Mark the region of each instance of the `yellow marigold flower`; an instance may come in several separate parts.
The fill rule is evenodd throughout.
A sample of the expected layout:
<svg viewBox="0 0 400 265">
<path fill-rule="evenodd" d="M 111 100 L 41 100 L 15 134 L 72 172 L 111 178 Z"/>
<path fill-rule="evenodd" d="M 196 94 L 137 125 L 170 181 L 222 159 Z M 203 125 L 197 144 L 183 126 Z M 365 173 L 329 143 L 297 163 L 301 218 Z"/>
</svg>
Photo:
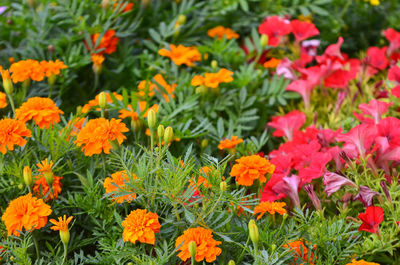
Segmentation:
<svg viewBox="0 0 400 265">
<path fill-rule="evenodd" d="M 281 62 L 281 60 L 280 59 L 272 58 L 271 59 L 265 62 L 263 66 L 267 68 L 274 68 L 278 66 Z"/>
<path fill-rule="evenodd" d="M 194 76 L 194 77 L 191 82 L 191 85 L 196 86 L 204 85 L 205 86 L 211 88 L 216 88 L 218 87 L 220 83 L 228 83 L 233 81 L 233 72 L 230 71 L 224 68 L 222 68 L 216 73 L 205 73 L 204 77 L 200 76 Z"/>
<path fill-rule="evenodd" d="M 230 174 L 233 178 L 234 177 L 239 185 L 251 186 L 255 180 L 259 180 L 261 184 L 267 181 L 265 174 L 269 173 L 273 173 L 276 167 L 266 159 L 257 155 L 252 155 L 250 156 L 245 156 L 240 158 L 236 160 L 236 164 L 232 168 Z"/>
<path fill-rule="evenodd" d="M 41 128 L 48 128 L 54 123 L 60 123 L 60 114 L 65 113 L 59 109 L 54 102 L 54 101 L 49 98 L 32 97 L 22 104 L 16 111 L 16 118 L 21 121 L 26 122 L 33 119 L 37 125 Z"/>
<path fill-rule="evenodd" d="M 1 92 L 0 93 L 0 109 L 3 108 L 7 107 L 8 103 L 7 102 L 7 95 L 5 93 Z"/>
<path fill-rule="evenodd" d="M 364 260 L 362 260 L 356 261 L 354 258 L 351 263 L 347 263 L 346 265 L 380 265 L 380 264 L 372 262 L 368 262 Z"/>
<path fill-rule="evenodd" d="M 113 118 L 109 120 L 102 118 L 95 119 L 89 120 L 85 126 L 81 130 L 78 134 L 75 142 L 78 146 L 82 146 L 82 150 L 83 150 L 86 156 L 91 156 L 94 154 L 99 154 L 103 152 L 109 154 L 112 147 L 110 141 L 116 140 L 117 144 L 121 144 L 126 138 L 123 134 L 124 132 L 128 132 L 129 130 L 124 123 L 122 123 L 120 119 L 117 120 Z"/>
<path fill-rule="evenodd" d="M 129 202 L 135 199 L 136 199 L 136 194 L 131 191 L 132 190 L 126 190 L 125 184 L 129 182 L 130 181 L 129 176 L 128 176 L 126 171 L 124 170 L 125 171 L 120 171 L 116 172 L 111 175 L 111 178 L 107 177 L 104 181 L 104 186 L 106 193 L 110 193 L 112 196 L 114 201 L 118 203 L 122 203 L 125 201 Z M 120 196 L 114 196 L 119 194 L 115 192 L 132 192 L 132 193 L 126 195 Z M 134 174 L 132 174 L 133 179 L 137 179 L 137 176 Z"/>
<path fill-rule="evenodd" d="M 218 149 L 222 150 L 225 149 L 231 149 L 237 147 L 235 146 L 243 142 L 243 139 L 236 136 L 232 136 L 231 139 L 227 139 L 220 141 L 219 146 L 218 144 Z"/>
<path fill-rule="evenodd" d="M 134 244 L 138 241 L 144 243 L 155 245 L 155 233 L 159 233 L 161 226 L 158 220 L 158 215 L 155 213 L 149 212 L 145 209 L 138 209 L 131 212 L 122 223 L 123 228 L 124 226 L 123 234 L 123 238 L 124 242 L 130 241 Z"/>
<path fill-rule="evenodd" d="M 47 218 L 51 213 L 52 211 L 49 205 L 45 204 L 42 199 L 38 199 L 33 197 L 31 193 L 26 194 L 28 195 L 21 196 L 15 199 L 10 202 L 1 219 L 2 219 L 6 226 L 9 235 L 19 236 L 23 229 L 27 230 L 34 229 L 39 229 L 45 226 L 47 222 Z"/>
<path fill-rule="evenodd" d="M 179 236 L 176 241 L 175 247 L 181 246 L 176 250 L 181 252 L 177 256 L 183 261 L 188 260 L 191 256 L 189 250 L 189 242 L 194 241 L 196 244 L 196 253 L 195 260 L 198 262 L 205 260 L 210 263 L 215 261 L 217 256 L 221 255 L 222 249 L 216 246 L 222 243 L 213 239 L 212 231 L 201 227 L 195 228 L 190 228 L 184 231 L 183 235 Z"/>
<path fill-rule="evenodd" d="M 221 39 L 225 36 L 227 40 L 228 39 L 235 39 L 239 38 L 239 36 L 236 32 L 229 28 L 226 28 L 222 26 L 217 26 L 217 27 L 210 29 L 207 33 L 209 37 Z"/>
<path fill-rule="evenodd" d="M 58 60 L 54 61 L 41 61 L 40 64 L 42 66 L 44 73 L 46 77 L 49 77 L 53 75 L 58 75 L 60 74 L 60 70 L 68 68 L 62 61 Z"/>
<path fill-rule="evenodd" d="M 286 203 L 284 202 L 275 202 L 263 201 L 265 202 L 260 202 L 254 209 L 254 215 L 259 214 L 261 214 L 257 217 L 257 221 L 258 220 L 267 212 L 272 215 L 276 214 L 274 213 L 280 213 L 278 214 L 282 215 L 288 212 L 282 207 L 286 206 Z"/>
<path fill-rule="evenodd" d="M 25 123 L 21 121 L 8 118 L 4 119 L 0 120 L 0 151 L 3 155 L 7 152 L 7 149 L 11 151 L 14 150 L 14 145 L 23 146 L 28 142 L 22 137 L 31 137 L 31 131 L 26 127 Z"/>
<path fill-rule="evenodd" d="M 45 72 L 42 65 L 37 61 L 35 60 L 30 59 L 26 60 L 22 60 L 14 63 L 10 66 L 10 72 L 12 73 L 11 77 L 13 82 L 16 83 L 31 79 L 35 81 L 41 81 L 43 80 L 45 76 Z"/>
<path fill-rule="evenodd" d="M 176 45 L 170 44 L 170 50 L 165 49 L 161 49 L 157 52 L 162 56 L 169 57 L 175 64 L 179 66 L 180 65 L 185 64 L 188 66 L 194 66 L 194 62 L 202 60 L 201 59 L 201 55 L 199 51 L 194 47 L 186 47 L 182 45 L 174 46 Z"/>
</svg>

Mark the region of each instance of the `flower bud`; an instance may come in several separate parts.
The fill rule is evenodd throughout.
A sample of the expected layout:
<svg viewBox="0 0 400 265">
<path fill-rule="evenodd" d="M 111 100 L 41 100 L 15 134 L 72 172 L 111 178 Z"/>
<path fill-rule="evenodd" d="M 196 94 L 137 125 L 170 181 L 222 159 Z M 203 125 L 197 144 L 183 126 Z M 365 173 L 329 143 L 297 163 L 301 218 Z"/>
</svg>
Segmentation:
<svg viewBox="0 0 400 265">
<path fill-rule="evenodd" d="M 228 263 L 228 265 L 236 265 L 236 263 L 232 260 L 231 259 Z"/>
<path fill-rule="evenodd" d="M 57 77 L 57 76 L 53 74 L 53 76 L 52 74 L 49 78 L 48 76 L 48 82 L 50 86 L 53 86 L 55 84 Z"/>
<path fill-rule="evenodd" d="M 29 166 L 25 166 L 23 170 L 23 178 L 26 185 L 26 186 L 30 187 L 31 186 L 33 181 L 32 178 L 32 172 L 30 167 Z"/>
<path fill-rule="evenodd" d="M 9 72 L 9 70 L 1 70 L 1 73 L 3 81 L 3 86 L 6 93 L 6 94 L 11 95 L 13 92 L 13 84 L 12 84 Z"/>
<path fill-rule="evenodd" d="M 173 139 L 174 135 L 173 130 L 173 128 L 169 126 L 165 129 L 164 140 L 165 144 L 169 144 Z"/>
<path fill-rule="evenodd" d="M 135 119 L 137 120 L 132 119 L 131 122 L 131 126 L 132 130 L 136 132 L 140 131 L 143 127 L 144 125 L 142 120 L 140 119 Z"/>
<path fill-rule="evenodd" d="M 110 1 L 108 0 L 102 0 L 101 4 L 100 5 L 102 8 L 107 9 L 110 5 Z"/>
<path fill-rule="evenodd" d="M 215 69 L 218 67 L 218 62 L 216 60 L 212 60 L 211 62 L 211 66 L 214 70 Z"/>
<path fill-rule="evenodd" d="M 47 183 L 49 186 L 50 187 L 54 186 L 53 185 L 53 172 L 49 171 L 45 172 L 43 174 Z"/>
<path fill-rule="evenodd" d="M 262 34 L 261 38 L 260 39 L 260 43 L 262 47 L 264 47 L 268 44 L 269 40 L 268 35 Z"/>
<path fill-rule="evenodd" d="M 156 125 L 157 120 L 156 119 L 156 113 L 154 109 L 150 109 L 148 112 L 147 121 L 148 119 L 148 127 L 151 129 L 155 127 Z"/>
<path fill-rule="evenodd" d="M 258 228 L 254 220 L 250 220 L 248 227 L 249 229 L 249 233 L 251 241 L 255 244 L 257 244 L 259 240 L 259 235 Z"/>
<path fill-rule="evenodd" d="M 196 88 L 195 93 L 198 94 L 206 94 L 208 89 L 204 86 L 202 85 L 197 87 Z"/>
<path fill-rule="evenodd" d="M 18 184 L 18 189 L 22 190 L 23 189 L 23 185 L 22 184 Z"/>
<path fill-rule="evenodd" d="M 79 115 L 82 113 L 82 106 L 77 106 L 76 109 L 76 114 Z"/>
<path fill-rule="evenodd" d="M 105 92 L 101 92 L 99 95 L 99 104 L 100 108 L 105 109 L 107 105 L 107 98 Z"/>
<path fill-rule="evenodd" d="M 272 244 L 271 247 L 272 252 L 274 252 L 275 251 L 277 247 L 276 244 Z"/>
<path fill-rule="evenodd" d="M 227 190 L 227 183 L 225 181 L 221 181 L 220 184 L 220 190 L 223 192 Z"/>
<path fill-rule="evenodd" d="M 183 14 L 182 14 L 178 16 L 178 21 L 180 25 L 185 24 L 186 20 L 186 16 Z"/>
<path fill-rule="evenodd" d="M 60 233 L 60 238 L 63 243 L 63 244 L 68 245 L 70 238 L 70 233 L 68 228 L 67 230 L 63 231 L 64 230 L 60 230 L 59 235 Z"/>
<path fill-rule="evenodd" d="M 188 245 L 188 249 L 190 254 L 193 259 L 195 258 L 197 249 L 197 246 L 195 241 L 190 241 Z"/>
<path fill-rule="evenodd" d="M 158 136 L 159 138 L 163 138 L 165 130 L 163 125 L 159 125 L 157 131 Z"/>
<path fill-rule="evenodd" d="M 118 150 L 120 145 L 119 144 L 117 140 L 116 138 L 115 140 L 111 141 L 110 139 L 109 142 L 111 144 L 112 150 L 116 151 L 117 150 Z"/>
<path fill-rule="evenodd" d="M 31 7 L 35 7 L 36 3 L 36 1 L 34 0 L 27 0 L 27 4 Z"/>
<path fill-rule="evenodd" d="M 201 143 L 201 148 L 203 149 L 207 147 L 209 142 L 207 139 L 203 139 Z"/>
<path fill-rule="evenodd" d="M 149 4 L 151 0 L 142 0 L 141 3 L 141 7 L 143 8 L 147 8 L 147 7 Z"/>
<path fill-rule="evenodd" d="M 284 213 L 282 217 L 283 217 L 283 220 L 286 220 L 288 218 L 288 214 L 286 213 Z"/>
</svg>

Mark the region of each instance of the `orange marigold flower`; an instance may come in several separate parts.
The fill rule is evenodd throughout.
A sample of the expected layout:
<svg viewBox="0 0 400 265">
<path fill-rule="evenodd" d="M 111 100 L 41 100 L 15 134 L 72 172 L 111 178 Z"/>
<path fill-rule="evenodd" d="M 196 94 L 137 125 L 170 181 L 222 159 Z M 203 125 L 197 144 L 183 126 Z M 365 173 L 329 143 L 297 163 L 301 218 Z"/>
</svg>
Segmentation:
<svg viewBox="0 0 400 265">
<path fill-rule="evenodd" d="M 58 221 L 54 219 L 50 219 L 49 221 L 55 226 L 53 226 L 49 228 L 55 231 L 68 231 L 68 225 L 71 221 L 73 218 L 73 216 L 66 218 L 66 215 L 62 216 L 64 217 L 58 217 Z"/>
<path fill-rule="evenodd" d="M 112 174 L 111 177 L 112 178 L 108 177 L 104 180 L 104 187 L 106 191 L 106 193 L 111 193 L 113 200 L 117 202 L 117 203 L 121 203 L 125 201 L 129 202 L 135 199 L 136 199 L 136 194 L 131 190 L 126 190 L 125 183 L 128 183 L 130 180 L 129 176 L 128 176 L 126 171 L 125 170 L 123 171 L 119 171 Z M 115 192 L 133 192 L 131 193 L 126 195 L 120 196 L 114 196 L 119 194 Z M 133 179 L 137 179 L 137 176 L 135 174 L 131 174 Z"/>
<path fill-rule="evenodd" d="M 189 186 L 196 186 L 197 188 L 201 186 L 202 185 L 207 188 L 213 187 L 212 186 L 206 178 L 201 175 L 199 175 L 196 183 L 194 182 L 196 181 L 191 179 L 189 180 L 190 184 Z M 219 176 L 219 172 L 214 168 L 210 166 L 204 166 L 200 168 L 199 171 L 201 174 L 205 174 L 206 176 L 215 177 Z"/>
<path fill-rule="evenodd" d="M 189 252 L 189 242 L 194 241 L 196 244 L 196 250 L 197 248 L 195 259 L 198 262 L 205 260 L 210 263 L 215 261 L 217 256 L 221 254 L 222 249 L 216 246 L 222 243 L 213 239 L 212 231 L 202 227 L 190 228 L 184 231 L 183 235 L 179 236 L 176 241 L 175 247 L 181 246 L 176 250 L 181 252 L 177 256 L 183 261 L 188 260 L 191 256 Z"/>
<path fill-rule="evenodd" d="M 218 26 L 208 30 L 207 34 L 209 37 L 221 39 L 225 36 L 227 40 L 228 39 L 235 39 L 239 38 L 239 36 L 236 32 L 229 28 L 226 28 L 222 26 Z"/>
<path fill-rule="evenodd" d="M 271 59 L 265 62 L 263 66 L 267 68 L 274 68 L 278 66 L 281 62 L 282 60 L 274 58 L 271 58 Z"/>
<path fill-rule="evenodd" d="M 43 80 L 45 76 L 45 72 L 42 65 L 37 61 L 35 60 L 30 59 L 26 60 L 22 60 L 14 63 L 10 66 L 10 72 L 12 73 L 11 77 L 13 82 L 16 83 L 31 79 L 35 81 L 41 81 Z"/>
<path fill-rule="evenodd" d="M 243 139 L 236 136 L 232 136 L 231 139 L 227 139 L 220 141 L 219 146 L 218 144 L 218 149 L 222 150 L 225 149 L 231 149 L 237 147 L 235 146 L 243 142 Z"/>
<path fill-rule="evenodd" d="M 249 156 L 245 156 L 240 158 L 236 160 L 236 164 L 232 168 L 230 175 L 235 178 L 238 184 L 246 186 L 251 186 L 255 180 L 259 180 L 261 184 L 262 183 L 266 182 L 265 174 L 269 173 L 273 173 L 276 167 L 266 159 L 257 155 L 253 155 Z"/>
<path fill-rule="evenodd" d="M 8 118 L 4 119 L 0 120 L 0 151 L 3 155 L 7 152 L 7 149 L 11 151 L 14 150 L 14 145 L 23 146 L 28 142 L 22 137 L 31 137 L 31 131 L 26 127 L 25 123 L 21 121 Z"/>
<path fill-rule="evenodd" d="M 364 260 L 362 260 L 356 261 L 354 258 L 351 263 L 347 263 L 346 265 L 380 265 L 380 264 L 372 262 L 368 262 Z"/>
<path fill-rule="evenodd" d="M 60 177 L 53 175 L 53 178 L 52 189 L 50 192 L 50 188 L 43 174 L 40 174 L 36 179 L 34 183 L 33 190 L 34 195 L 42 198 L 46 201 L 49 201 L 53 199 L 53 198 L 58 199 L 58 195 L 61 193 L 62 185 L 61 181 L 62 177 Z"/>
<path fill-rule="evenodd" d="M 101 39 L 99 44 L 95 47 L 94 46 L 95 46 L 100 35 L 99 33 L 93 34 L 91 37 L 93 47 L 95 50 L 94 52 L 98 54 L 102 54 L 106 53 L 107 54 L 111 54 L 116 51 L 116 47 L 119 42 L 120 38 L 116 37 L 115 36 L 115 31 L 113 30 L 108 30 L 103 36 Z M 86 45 L 88 49 L 89 49 L 88 45 Z"/>
<path fill-rule="evenodd" d="M 201 55 L 199 51 L 198 51 L 196 47 L 186 47 L 182 45 L 174 46 L 176 45 L 170 44 L 170 50 L 165 49 L 161 49 L 157 52 L 162 56 L 169 57 L 176 65 L 180 65 L 185 64 L 188 66 L 194 66 L 194 62 L 196 61 L 200 61 L 201 59 Z"/>
<path fill-rule="evenodd" d="M 7 105 L 7 97 L 5 93 L 1 92 L 0 93 L 0 108 L 4 108 L 7 107 L 8 103 Z"/>
<path fill-rule="evenodd" d="M 257 213 L 261 214 L 257 217 L 257 221 L 258 220 L 267 212 L 272 215 L 276 214 L 274 213 L 278 213 L 281 215 L 287 213 L 286 209 L 282 208 L 287 205 L 286 204 L 285 202 L 275 202 L 263 201 L 265 202 L 260 202 L 254 209 L 254 215 L 259 214 Z"/>
<path fill-rule="evenodd" d="M 191 82 L 191 85 L 196 86 L 204 85 L 205 86 L 211 88 L 216 88 L 218 87 L 220 83 L 228 83 L 233 81 L 233 72 L 230 71 L 224 68 L 222 68 L 216 73 L 205 73 L 204 77 L 200 76 L 194 76 L 194 77 Z"/>
<path fill-rule="evenodd" d="M 169 85 L 165 80 L 161 74 L 158 74 L 152 78 L 157 82 L 153 83 L 149 81 L 144 80 L 139 83 L 138 88 L 139 92 L 137 93 L 142 97 L 152 97 L 155 95 L 155 91 L 160 91 L 163 96 L 167 103 L 168 101 L 169 103 L 169 97 L 174 98 L 173 92 L 174 92 L 177 85 L 178 84 L 175 84 Z M 167 93 L 163 93 L 159 88 L 160 85 Z"/>
<path fill-rule="evenodd" d="M 84 115 L 85 114 L 91 110 L 91 108 L 95 107 L 99 107 L 95 109 L 98 111 L 100 111 L 99 104 L 99 99 L 100 93 L 97 95 L 96 95 L 95 99 L 91 100 L 86 104 L 83 106 L 81 111 Z M 109 92 L 105 92 L 107 103 L 109 104 L 113 103 L 113 100 Z M 114 92 L 113 91 L 113 95 L 117 101 L 121 101 L 123 100 L 123 96 Z"/>
<path fill-rule="evenodd" d="M 159 105 L 158 104 L 154 104 L 154 105 L 148 108 L 147 107 L 147 102 L 145 101 L 140 101 L 139 104 L 139 108 L 142 114 L 143 111 L 144 113 L 142 115 L 143 118 L 146 118 L 150 109 L 153 109 L 157 114 L 159 107 Z"/>
<path fill-rule="evenodd" d="M 31 193 L 26 194 L 28 195 L 21 196 L 15 199 L 10 202 L 2 217 L 2 219 L 6 226 L 9 235 L 19 236 L 23 229 L 27 230 L 34 229 L 39 229 L 45 226 L 47 222 L 47 218 L 51 213 L 52 211 L 49 205 L 46 204 L 42 199 L 38 199 L 35 197 L 33 197 Z"/>
<path fill-rule="evenodd" d="M 291 242 L 288 244 L 284 244 L 282 247 L 289 249 L 294 255 L 294 262 L 289 264 L 292 265 L 299 264 L 296 262 L 299 257 L 300 259 L 301 257 L 302 261 L 308 262 L 305 264 L 312 265 L 314 264 L 312 262 L 314 258 L 314 254 L 312 252 L 310 255 L 310 260 L 308 252 L 309 250 L 305 245 L 302 240 L 298 240 L 296 241 Z M 314 244 L 314 248 L 316 247 Z"/>
<path fill-rule="evenodd" d="M 46 159 L 38 163 L 37 166 L 39 167 L 38 172 L 43 173 L 41 174 L 50 173 L 53 171 L 51 170 L 53 165 L 52 159 L 49 163 L 47 157 Z"/>
<path fill-rule="evenodd" d="M 117 3 L 114 3 L 113 5 L 113 9 L 119 9 L 124 6 L 123 11 L 122 9 L 122 13 L 128 12 L 133 9 L 134 5 L 133 3 L 122 2 L 121 4 Z"/>
<path fill-rule="evenodd" d="M 130 241 L 134 244 L 138 241 L 142 243 L 146 243 L 154 245 L 155 243 L 155 233 L 159 233 L 161 226 L 158 220 L 158 215 L 155 213 L 149 212 L 145 209 L 138 209 L 131 212 L 122 223 L 123 228 L 124 226 L 123 234 L 123 238 L 124 242 Z"/>
<path fill-rule="evenodd" d="M 133 110 L 132 106 L 129 104 L 127 107 L 127 109 L 123 109 L 119 110 L 119 118 L 122 119 L 129 117 L 133 120 L 136 121 L 139 117 L 139 115 L 135 112 Z"/>
<path fill-rule="evenodd" d="M 101 66 L 105 59 L 105 57 L 103 55 L 99 54 L 92 54 L 91 57 L 91 59 L 94 65 L 99 66 Z"/>
<path fill-rule="evenodd" d="M 91 156 L 94 154 L 99 154 L 104 151 L 104 153 L 109 154 L 112 147 L 110 142 L 115 140 L 120 144 L 127 138 L 123 134 L 124 132 L 128 132 L 129 130 L 124 123 L 122 123 L 120 119 L 117 120 L 113 118 L 110 120 L 103 118 L 89 120 L 87 123 L 78 134 L 75 142 L 78 146 L 82 146 L 82 150 L 83 150 L 86 156 Z"/>
<path fill-rule="evenodd" d="M 33 119 L 37 125 L 41 128 L 48 128 L 54 123 L 60 122 L 60 114 L 65 113 L 59 109 L 51 98 L 32 97 L 22 104 L 16 111 L 16 118 L 25 122 L 29 121 L 29 120 Z"/>
<path fill-rule="evenodd" d="M 58 75 L 60 74 L 60 70 L 68 68 L 62 61 L 58 60 L 54 61 L 41 61 L 40 64 L 42 66 L 44 73 L 46 77 L 49 77 L 53 75 Z"/>
</svg>

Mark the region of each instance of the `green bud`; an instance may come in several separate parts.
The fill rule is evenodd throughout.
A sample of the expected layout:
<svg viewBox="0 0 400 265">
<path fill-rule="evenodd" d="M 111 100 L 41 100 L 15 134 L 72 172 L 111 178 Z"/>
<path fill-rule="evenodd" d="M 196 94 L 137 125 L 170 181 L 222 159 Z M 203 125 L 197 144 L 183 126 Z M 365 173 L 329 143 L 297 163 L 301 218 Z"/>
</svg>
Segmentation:
<svg viewBox="0 0 400 265">
<path fill-rule="evenodd" d="M 56 81 L 57 77 L 57 76 L 53 74 L 53 76 L 52 74 L 49 78 L 48 76 L 48 82 L 50 86 L 54 85 Z"/>
<path fill-rule="evenodd" d="M 207 139 L 203 139 L 201 142 L 201 148 L 203 148 L 203 149 L 207 147 L 209 142 Z"/>
<path fill-rule="evenodd" d="M 23 170 L 23 175 L 24 181 L 26 185 L 26 186 L 30 187 L 31 186 L 33 181 L 32 178 L 32 172 L 30 167 L 29 166 L 25 166 Z"/>
<path fill-rule="evenodd" d="M 165 144 L 169 144 L 173 139 L 174 135 L 173 130 L 173 128 L 169 126 L 165 129 L 164 140 Z"/>
<path fill-rule="evenodd" d="M 265 47 L 268 43 L 269 40 L 268 35 L 262 34 L 261 38 L 260 39 L 260 43 L 262 47 Z"/>
<path fill-rule="evenodd" d="M 60 233 L 60 238 L 63 243 L 63 244 L 68 245 L 70 238 L 70 234 L 69 229 L 68 229 L 64 231 L 60 230 L 59 235 Z"/>
<path fill-rule="evenodd" d="M 53 186 L 53 173 L 51 172 L 45 172 L 43 173 L 46 181 L 50 188 L 51 187 Z"/>
<path fill-rule="evenodd" d="M 157 122 L 156 117 L 156 111 L 155 113 L 154 109 L 150 109 L 148 113 L 147 119 L 148 121 L 148 126 L 150 129 L 155 128 Z"/>
<path fill-rule="evenodd" d="M 157 131 L 158 136 L 159 138 L 163 138 L 165 130 L 163 125 L 159 125 Z"/>
<path fill-rule="evenodd" d="M 232 260 L 231 259 L 228 263 L 228 265 L 236 265 L 236 263 Z"/>
<path fill-rule="evenodd" d="M 249 233 L 251 241 L 255 244 L 257 244 L 259 240 L 259 235 L 258 228 L 254 220 L 250 220 L 248 227 L 249 229 Z"/>
<path fill-rule="evenodd" d="M 216 60 L 212 60 L 211 65 L 212 68 L 215 69 L 218 67 L 218 62 Z"/>
<path fill-rule="evenodd" d="M 195 258 L 197 249 L 197 246 L 195 241 L 190 241 L 188 245 L 189 252 L 192 258 Z"/>
<path fill-rule="evenodd" d="M 186 20 L 186 16 L 183 14 L 182 14 L 178 16 L 178 21 L 180 25 L 185 24 Z"/>
<path fill-rule="evenodd" d="M 206 94 L 208 89 L 204 86 L 202 85 L 197 87 L 196 88 L 195 93 L 198 94 Z"/>
<path fill-rule="evenodd" d="M 227 190 L 227 183 L 225 181 L 221 181 L 220 184 L 220 190 L 223 192 Z"/>
<path fill-rule="evenodd" d="M 142 129 L 144 125 L 143 121 L 140 118 L 136 120 L 132 119 L 131 122 L 131 127 L 133 131 L 137 132 L 141 130 Z"/>
<path fill-rule="evenodd" d="M 101 92 L 99 95 L 99 104 L 100 108 L 105 109 L 107 105 L 107 98 L 105 92 Z"/>
</svg>

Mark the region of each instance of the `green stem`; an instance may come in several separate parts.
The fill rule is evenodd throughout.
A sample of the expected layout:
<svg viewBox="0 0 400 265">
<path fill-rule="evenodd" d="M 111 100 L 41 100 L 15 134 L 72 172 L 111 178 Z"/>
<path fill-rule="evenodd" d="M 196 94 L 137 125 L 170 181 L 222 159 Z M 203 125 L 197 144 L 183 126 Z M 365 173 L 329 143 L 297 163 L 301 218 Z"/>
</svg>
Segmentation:
<svg viewBox="0 0 400 265">
<path fill-rule="evenodd" d="M 243 258 L 246 248 L 247 247 L 244 247 L 238 259 L 237 260 L 237 264 L 241 264 L 240 263 Z M 247 246 L 250 240 L 250 238 L 249 236 L 245 245 L 246 246 Z"/>
<path fill-rule="evenodd" d="M 49 93 L 48 97 L 51 98 L 54 85 L 50 85 L 49 89 Z"/>
<path fill-rule="evenodd" d="M 7 94 L 7 95 L 9 99 L 10 105 L 13 112 L 15 118 L 15 107 L 13 99 L 11 95 Z"/>
<path fill-rule="evenodd" d="M 32 236 L 34 242 L 36 253 L 37 260 L 39 260 L 40 256 L 39 245 L 36 237 L 33 233 Z"/>
<path fill-rule="evenodd" d="M 63 243 L 64 247 L 64 255 L 61 265 L 64 265 L 66 260 L 67 254 L 67 248 L 68 248 L 66 244 Z"/>
<path fill-rule="evenodd" d="M 191 257 L 191 265 L 195 265 L 195 261 L 194 257 Z"/>
</svg>

